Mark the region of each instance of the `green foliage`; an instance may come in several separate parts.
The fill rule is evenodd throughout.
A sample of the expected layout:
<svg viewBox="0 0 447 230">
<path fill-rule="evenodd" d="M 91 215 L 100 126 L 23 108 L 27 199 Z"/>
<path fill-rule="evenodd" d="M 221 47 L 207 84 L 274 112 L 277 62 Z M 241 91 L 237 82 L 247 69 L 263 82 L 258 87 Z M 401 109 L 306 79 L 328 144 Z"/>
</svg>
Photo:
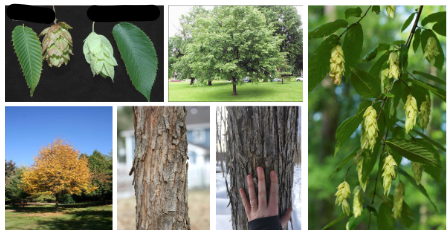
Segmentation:
<svg viewBox="0 0 447 230">
<path fill-rule="evenodd" d="M 19 167 L 21 168 L 16 168 L 15 170 L 10 176 L 5 187 L 5 197 L 13 204 L 21 203 L 19 204 L 24 205 L 28 202 L 28 201 L 30 197 L 30 194 L 26 193 L 21 187 L 22 183 L 21 181 L 24 168 L 25 167 Z"/>
<path fill-rule="evenodd" d="M 343 45 L 342 48 L 344 52 L 345 62 L 345 70 L 346 68 L 345 76 L 348 80 L 350 77 L 351 70 L 350 66 L 351 67 L 355 68 L 357 64 L 362 50 L 363 42 L 363 33 L 362 26 L 359 22 L 359 24 L 355 24 L 347 31 L 345 36 L 344 37 Z"/>
<path fill-rule="evenodd" d="M 16 26 L 12 33 L 12 38 L 14 49 L 17 55 L 19 61 L 28 86 L 30 89 L 30 94 L 32 98 L 34 91 L 37 86 L 39 82 L 42 69 L 42 48 L 41 44 L 37 35 L 31 28 L 24 26 Z"/>
<path fill-rule="evenodd" d="M 357 8 L 350 8 L 345 11 L 345 18 L 348 19 L 350 17 L 361 17 L 362 11 L 360 7 L 355 7 Z"/>
<path fill-rule="evenodd" d="M 338 19 L 338 20 L 324 24 L 315 29 L 310 32 L 309 31 L 308 38 L 311 39 L 325 37 L 332 34 L 342 28 L 346 28 L 348 26 L 348 22 L 347 21 L 342 19 Z"/>
<path fill-rule="evenodd" d="M 94 197 L 102 201 L 106 201 L 106 199 L 111 199 L 113 191 L 113 160 L 111 154 L 105 155 L 100 152 L 95 150 L 92 155 L 88 156 L 89 166 L 91 172 L 93 176 L 92 181 L 94 186 L 98 187 L 95 191 L 88 195 Z"/>
<path fill-rule="evenodd" d="M 417 12 L 415 12 L 411 14 L 410 15 L 407 19 L 402 26 L 401 31 L 402 32 L 408 27 L 413 20 Z"/>
<path fill-rule="evenodd" d="M 421 47 L 425 54 L 425 50 L 427 43 L 427 42 L 430 37 L 434 37 L 436 41 L 437 45 L 437 48 L 440 54 L 435 57 L 435 61 L 433 65 L 441 71 L 445 63 L 445 59 L 443 49 L 436 35 L 435 34 L 432 30 L 426 30 L 428 29 L 424 30 L 423 30 L 421 34 Z M 430 62 L 428 59 L 427 60 Z"/>
<path fill-rule="evenodd" d="M 156 52 L 152 42 L 146 34 L 139 28 L 131 23 L 122 22 L 114 26 L 112 33 L 116 42 L 122 58 L 126 66 L 127 71 L 135 88 L 146 97 L 149 102 L 150 100 L 150 95 L 152 87 L 156 77 L 158 61 Z"/>
<path fill-rule="evenodd" d="M 76 203 L 75 201 L 70 194 L 66 194 L 64 195 L 60 198 L 60 202 L 63 204 L 72 204 Z"/>
<path fill-rule="evenodd" d="M 394 229 L 394 221 L 392 217 L 392 211 L 391 204 L 389 203 L 385 203 L 385 202 L 380 205 L 380 206 L 378 214 L 378 219 L 380 219 L 380 221 L 378 221 L 378 228 L 381 229 L 386 230 L 390 230 Z"/>
<path fill-rule="evenodd" d="M 366 98 L 375 98 L 379 96 L 381 92 L 380 86 L 380 82 L 379 78 L 373 76 L 369 73 L 365 71 L 358 69 L 353 69 L 352 72 L 351 82 L 354 87 L 360 95 Z"/>
<path fill-rule="evenodd" d="M 329 60 L 331 56 L 331 52 L 332 48 L 336 46 L 339 42 L 339 38 L 335 35 L 331 35 L 327 38 L 326 38 L 310 57 L 308 63 L 308 75 L 310 76 L 308 82 L 309 93 L 321 82 L 326 75 L 330 69 Z"/>
</svg>

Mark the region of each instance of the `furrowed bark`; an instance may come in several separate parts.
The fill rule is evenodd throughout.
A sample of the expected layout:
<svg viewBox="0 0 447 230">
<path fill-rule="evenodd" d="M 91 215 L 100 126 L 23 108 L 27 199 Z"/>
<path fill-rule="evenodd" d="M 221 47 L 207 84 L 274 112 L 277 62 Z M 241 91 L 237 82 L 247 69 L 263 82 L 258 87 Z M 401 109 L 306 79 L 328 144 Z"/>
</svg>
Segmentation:
<svg viewBox="0 0 447 230">
<path fill-rule="evenodd" d="M 135 154 L 132 171 L 134 175 L 134 184 L 136 199 L 136 229 L 168 230 L 173 229 L 190 230 L 190 223 L 188 214 L 187 193 L 187 144 L 186 126 L 185 122 L 186 118 L 186 111 L 185 107 L 134 107 L 135 149 Z"/>
<path fill-rule="evenodd" d="M 264 167 L 267 191 L 269 195 L 270 183 L 269 172 L 274 169 L 278 176 L 279 196 L 278 204 L 279 214 L 281 217 L 287 209 L 292 207 L 292 193 L 294 164 L 293 160 L 299 149 L 298 132 L 299 107 L 227 107 L 228 114 L 227 125 L 227 137 L 226 135 L 228 149 L 226 163 L 227 161 L 227 172 L 230 177 L 230 182 L 227 181 L 227 191 L 230 199 L 232 215 L 232 224 L 233 230 L 244 230 L 248 229 L 248 221 L 238 190 L 239 188 L 243 188 L 248 197 L 248 186 L 246 182 L 246 176 L 251 174 L 257 182 L 256 167 Z"/>
</svg>

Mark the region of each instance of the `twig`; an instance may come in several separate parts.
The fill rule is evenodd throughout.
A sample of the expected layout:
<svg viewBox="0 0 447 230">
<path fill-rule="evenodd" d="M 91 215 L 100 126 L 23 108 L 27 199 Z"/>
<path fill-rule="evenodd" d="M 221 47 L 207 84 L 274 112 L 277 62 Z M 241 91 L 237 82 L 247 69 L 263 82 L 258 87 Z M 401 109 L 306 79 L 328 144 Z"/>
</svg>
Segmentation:
<svg viewBox="0 0 447 230">
<path fill-rule="evenodd" d="M 57 20 L 56 15 L 56 11 L 54 5 L 53 6 L 53 10 L 55 14 L 55 18 L 54 23 L 55 25 Z"/>
<path fill-rule="evenodd" d="M 344 179 L 346 182 L 346 178 L 349 171 L 352 166 L 356 164 L 359 158 L 363 152 L 368 143 L 368 140 L 367 140 L 362 149 L 360 153 L 357 157 L 356 160 L 352 163 L 354 164 L 351 164 L 347 170 L 345 175 L 345 179 Z"/>
<path fill-rule="evenodd" d="M 406 47 L 410 47 L 411 42 L 414 35 L 415 31 L 417 27 L 417 24 L 419 20 L 423 7 L 422 4 L 419 8 L 416 18 L 415 23 L 414 21 L 413 27 L 411 31 L 408 39 L 406 45 L 408 46 Z"/>
<path fill-rule="evenodd" d="M 369 221 L 368 224 L 368 228 L 367 229 L 369 230 L 371 222 L 371 220 L 372 212 L 370 211 Z"/>
<path fill-rule="evenodd" d="M 379 167 L 376 175 L 376 178 L 374 190 L 372 201 L 372 204 L 374 204 L 374 200 L 375 196 L 377 193 L 376 194 L 377 184 L 378 178 L 380 170 L 380 169 Z M 383 152 L 385 148 L 386 144 L 384 142 L 384 146 L 381 154 L 383 154 Z M 388 134 L 388 130 L 387 130 L 385 135 L 385 139 L 386 139 Z M 379 161 L 380 163 L 380 159 L 379 157 Z"/>
<path fill-rule="evenodd" d="M 369 6 L 367 10 L 361 18 L 356 22 L 352 24 L 348 27 L 346 29 L 343 33 L 339 35 L 339 38 L 341 38 L 343 34 L 347 32 L 350 28 L 359 23 L 366 15 L 372 6 Z"/>
</svg>

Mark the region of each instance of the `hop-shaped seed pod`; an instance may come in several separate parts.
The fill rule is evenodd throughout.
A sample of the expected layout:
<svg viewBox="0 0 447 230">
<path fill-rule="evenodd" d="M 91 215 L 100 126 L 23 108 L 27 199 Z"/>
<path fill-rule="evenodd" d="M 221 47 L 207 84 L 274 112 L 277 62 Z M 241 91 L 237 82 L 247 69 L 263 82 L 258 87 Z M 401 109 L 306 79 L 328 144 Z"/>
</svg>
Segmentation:
<svg viewBox="0 0 447 230">
<path fill-rule="evenodd" d="M 348 201 L 347 203 L 347 198 L 349 198 L 351 193 L 349 184 L 345 181 L 344 182 L 340 184 L 337 188 L 338 189 L 335 195 L 336 197 L 336 203 L 338 206 L 342 205 L 342 209 L 344 213 L 346 213 L 349 217 L 350 211 L 350 207 Z"/>
<path fill-rule="evenodd" d="M 424 49 L 424 58 L 427 58 L 432 65 L 435 63 L 435 57 L 440 54 L 438 50 L 438 48 L 436 40 L 434 37 L 429 37 L 426 45 Z"/>
<path fill-rule="evenodd" d="M 418 115 L 419 119 L 419 126 L 424 129 L 426 129 L 429 123 L 430 119 L 431 107 L 431 103 L 430 99 L 426 94 L 426 101 L 422 102 L 421 104 L 420 111 Z"/>
<path fill-rule="evenodd" d="M 356 169 L 358 172 L 358 176 L 359 182 L 364 192 L 366 190 L 366 186 L 367 186 L 368 181 L 367 179 L 364 183 L 362 179 L 362 175 L 363 163 L 364 157 L 363 157 L 359 159 L 357 165 Z"/>
<path fill-rule="evenodd" d="M 386 7 L 386 11 L 390 18 L 394 18 L 394 15 L 396 10 L 396 6 L 394 5 L 387 5 Z"/>
<path fill-rule="evenodd" d="M 401 217 L 402 206 L 404 198 L 405 191 L 404 190 L 404 185 L 400 180 L 394 192 L 394 203 L 393 208 L 394 218 L 397 219 Z"/>
<path fill-rule="evenodd" d="M 390 86 L 390 82 L 389 77 L 390 72 L 388 68 L 387 68 L 381 71 L 381 87 L 382 93 L 387 93 L 388 87 Z"/>
<path fill-rule="evenodd" d="M 412 170 L 414 174 L 414 178 L 417 184 L 418 185 L 419 185 L 421 180 L 423 169 L 423 168 L 422 164 L 421 164 L 417 162 L 412 162 Z"/>
<path fill-rule="evenodd" d="M 417 106 L 417 102 L 415 98 L 410 94 L 407 96 L 407 100 L 404 107 L 406 116 L 405 126 L 406 130 L 406 134 L 407 133 L 413 128 L 416 123 L 418 112 Z"/>
<path fill-rule="evenodd" d="M 65 22 L 60 22 L 56 24 L 43 30 L 39 36 L 39 37 L 45 35 L 42 41 L 42 45 L 43 59 L 47 60 L 49 67 L 60 67 L 63 63 L 67 64 L 70 59 L 70 54 L 72 54 L 73 44 L 71 35 L 67 29 L 74 29 Z"/>
<path fill-rule="evenodd" d="M 397 164 L 394 160 L 392 156 L 389 154 L 385 159 L 385 161 L 383 167 L 383 175 L 382 173 L 383 180 L 384 194 L 387 195 L 389 194 L 391 187 L 391 183 L 393 179 L 395 179 L 396 176 L 394 167 L 398 165 Z"/>
<path fill-rule="evenodd" d="M 376 142 L 376 139 L 378 135 L 378 130 L 377 121 L 376 119 L 377 115 L 376 110 L 372 107 L 374 106 L 369 106 L 366 110 L 363 115 L 364 120 L 363 118 L 362 128 L 363 130 L 361 140 L 361 145 L 363 146 L 366 144 L 372 151 Z"/>
<path fill-rule="evenodd" d="M 114 66 L 117 66 L 117 63 L 113 55 L 113 48 L 110 42 L 105 36 L 97 34 L 93 31 L 89 35 L 84 42 L 83 51 L 87 62 L 90 64 L 93 75 L 99 74 L 105 78 L 108 76 L 113 80 L 114 78 Z"/>
<path fill-rule="evenodd" d="M 344 62 L 345 62 L 344 58 L 343 51 L 340 45 L 337 45 L 337 46 L 333 48 L 331 52 L 330 67 L 330 74 L 332 81 L 333 79 L 334 84 L 340 85 L 341 84 L 342 74 L 343 76 L 345 70 L 344 67 Z"/>
<path fill-rule="evenodd" d="M 353 210 L 354 216 L 355 218 L 359 217 L 362 213 L 363 209 L 363 195 L 359 186 L 356 186 L 353 192 L 354 192 Z"/>
<path fill-rule="evenodd" d="M 389 71 L 388 76 L 389 78 L 398 79 L 398 78 L 400 74 L 399 63 L 399 57 L 397 53 L 398 52 L 391 52 L 388 59 L 387 64 L 389 64 Z"/>
</svg>

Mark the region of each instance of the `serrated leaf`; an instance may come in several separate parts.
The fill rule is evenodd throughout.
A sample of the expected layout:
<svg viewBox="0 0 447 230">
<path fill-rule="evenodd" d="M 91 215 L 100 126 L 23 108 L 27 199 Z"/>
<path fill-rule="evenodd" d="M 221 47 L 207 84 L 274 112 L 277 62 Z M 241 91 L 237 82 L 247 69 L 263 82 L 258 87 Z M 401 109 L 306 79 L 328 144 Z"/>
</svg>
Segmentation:
<svg viewBox="0 0 447 230">
<path fill-rule="evenodd" d="M 32 97 L 35 90 L 39 82 L 41 74 L 42 68 L 42 48 L 41 43 L 37 35 L 31 28 L 24 26 L 16 26 L 12 33 L 12 39 L 15 52 L 16 53 L 28 86 L 30 89 L 30 96 Z"/>
<path fill-rule="evenodd" d="M 416 71 L 412 71 L 414 72 L 412 73 L 423 77 L 427 79 L 435 82 L 438 83 L 443 86 L 446 86 L 446 82 L 440 78 L 437 77 L 424 72 L 418 71 L 414 70 Z"/>
<path fill-rule="evenodd" d="M 421 25 L 424 26 L 429 23 L 436 22 L 445 21 L 446 19 L 446 13 L 445 11 L 443 12 L 439 12 L 431 14 L 426 17 L 421 21 Z"/>
<path fill-rule="evenodd" d="M 413 49 L 414 53 L 416 53 L 418 48 L 420 44 L 420 40 L 421 30 L 420 28 L 417 28 L 415 31 L 413 42 Z"/>
<path fill-rule="evenodd" d="M 402 204 L 401 217 L 397 219 L 400 223 L 402 223 L 405 227 L 409 228 L 412 224 L 414 221 L 414 214 L 413 214 L 411 209 L 405 201 L 405 199 Z M 385 196 L 383 197 L 385 201 L 386 201 L 391 204 L 393 203 L 394 197 L 394 196 L 390 194 L 391 195 Z"/>
<path fill-rule="evenodd" d="M 435 146 L 439 149 L 444 152 L 446 152 L 446 148 L 437 142 L 432 139 L 421 132 L 415 129 L 414 129 L 409 132 L 412 132 L 418 135 L 423 138 L 430 143 Z"/>
<path fill-rule="evenodd" d="M 410 15 L 404 23 L 401 29 L 401 32 L 403 32 L 410 24 L 413 20 L 415 15 L 416 15 L 416 12 L 415 12 L 411 14 Z"/>
<path fill-rule="evenodd" d="M 377 219 L 379 220 L 377 223 L 377 225 L 378 229 L 385 230 L 390 230 L 394 229 L 394 220 L 392 216 L 392 210 L 391 205 L 392 204 L 383 202 L 380 206 L 379 208 L 378 215 Z"/>
<path fill-rule="evenodd" d="M 322 228 L 322 230 L 326 229 L 332 226 L 337 223 L 341 220 L 348 216 L 345 215 L 347 214 L 342 213 L 337 219 L 331 222 Z"/>
<path fill-rule="evenodd" d="M 355 156 L 356 156 L 357 153 L 360 148 L 361 147 L 358 147 L 356 148 L 347 156 L 339 163 L 337 167 L 333 170 L 328 179 L 330 179 L 333 174 L 340 171 L 345 164 Z"/>
<path fill-rule="evenodd" d="M 312 39 L 317 38 L 324 37 L 332 34 L 341 28 L 344 28 L 348 26 L 348 22 L 346 20 L 338 19 L 338 20 L 324 24 L 318 27 L 314 30 L 308 33 L 308 39 Z"/>
<path fill-rule="evenodd" d="M 427 44 L 429 37 L 434 37 L 434 38 L 436 41 L 438 49 L 439 54 L 435 57 L 435 61 L 434 65 L 437 69 L 442 70 L 444 63 L 445 59 L 443 50 L 441 45 L 437 37 L 432 30 L 429 30 L 427 29 L 423 31 L 421 35 L 421 47 L 424 53 L 425 53 L 425 48 Z M 429 60 L 427 58 L 427 61 L 431 64 Z"/>
<path fill-rule="evenodd" d="M 381 92 L 381 84 L 379 78 L 373 76 L 367 72 L 357 69 L 353 69 L 352 72 L 351 80 L 352 84 L 359 95 L 366 98 L 375 98 L 379 96 Z"/>
<path fill-rule="evenodd" d="M 376 13 L 376 15 L 379 15 L 381 11 L 380 10 L 380 6 L 379 5 L 376 5 L 372 6 L 372 11 Z"/>
<path fill-rule="evenodd" d="M 416 188 L 425 196 L 426 196 L 433 206 L 436 212 L 438 212 L 438 210 L 436 206 L 430 198 L 426 190 L 422 184 L 417 185 L 417 184 L 413 177 L 407 173 L 407 172 L 400 168 L 399 169 L 399 173 L 404 176 L 405 176 L 408 181 Z"/>
<path fill-rule="evenodd" d="M 399 65 L 400 63 L 401 72 L 405 72 L 406 69 L 408 65 L 408 48 L 405 43 L 400 45 L 401 49 L 400 56 L 400 60 Z"/>
<path fill-rule="evenodd" d="M 404 139 L 396 138 L 391 138 L 386 141 L 387 145 L 397 153 L 402 156 L 412 161 L 421 163 L 425 165 L 441 167 L 439 160 L 436 159 L 433 153 L 422 145 L 418 143 Z"/>
<path fill-rule="evenodd" d="M 336 138 L 337 142 L 335 148 L 334 156 L 336 156 L 337 152 L 339 151 L 341 147 L 351 136 L 359 126 L 363 119 L 363 115 L 367 107 L 371 105 L 371 101 L 365 101 L 360 104 L 360 105 L 358 110 L 356 114 L 342 122 L 342 124 L 337 128 L 336 133 Z"/>
<path fill-rule="evenodd" d="M 348 8 L 345 12 L 345 18 L 348 19 L 350 17 L 361 17 L 361 15 L 362 11 L 360 7 L 355 7 L 357 8 Z"/>
<path fill-rule="evenodd" d="M 343 47 L 342 47 L 344 54 L 345 62 L 345 66 L 354 68 L 356 67 L 362 50 L 363 42 L 363 32 L 361 24 L 359 23 L 360 24 L 356 24 L 349 29 L 344 36 Z M 345 74 L 346 79 L 350 79 L 350 74 L 351 72 L 349 68 L 344 68 L 346 69 Z"/>
<path fill-rule="evenodd" d="M 364 149 L 364 153 L 362 153 L 363 157 L 364 157 L 363 161 L 362 170 L 362 178 L 361 178 L 364 183 L 366 183 L 367 180 L 369 180 L 369 176 L 374 167 L 375 164 L 380 150 L 380 141 L 377 141 L 372 152 L 368 149 Z"/>
<path fill-rule="evenodd" d="M 429 166 L 424 166 L 424 171 L 428 174 L 439 183 L 441 184 L 442 183 L 441 178 L 441 168 Z M 436 159 L 440 162 L 441 162 L 440 156 L 438 152 L 433 146 L 432 144 L 427 141 L 428 140 L 418 138 L 414 138 L 413 140 L 424 146 L 431 151 Z"/>
<path fill-rule="evenodd" d="M 135 88 L 146 97 L 149 102 L 150 100 L 150 93 L 157 74 L 158 62 L 157 55 L 153 44 L 147 35 L 139 28 L 131 23 L 122 22 L 116 25 L 115 25 L 112 32 L 122 58 L 126 66 L 127 71 Z"/>
<path fill-rule="evenodd" d="M 430 84 L 424 83 L 421 81 L 414 79 L 410 78 L 407 80 L 422 87 L 430 91 L 444 101 L 446 101 L 446 91 L 436 86 Z"/>
<path fill-rule="evenodd" d="M 435 32 L 439 34 L 439 35 L 446 36 L 446 21 L 441 21 L 437 23 L 432 27 L 432 28 Z"/>
<path fill-rule="evenodd" d="M 382 65 L 387 62 L 387 61 L 389 57 L 389 52 L 385 52 L 374 64 L 369 71 L 370 74 L 375 77 L 379 79 L 379 75 L 382 68 Z"/>
<path fill-rule="evenodd" d="M 309 59 L 308 67 L 309 69 L 309 76 L 313 76 L 308 79 L 308 87 L 310 92 L 319 84 L 330 70 L 330 62 L 331 52 L 332 48 L 338 44 L 338 36 L 334 35 L 331 35 L 323 41 L 321 45 L 314 52 Z"/>
</svg>

